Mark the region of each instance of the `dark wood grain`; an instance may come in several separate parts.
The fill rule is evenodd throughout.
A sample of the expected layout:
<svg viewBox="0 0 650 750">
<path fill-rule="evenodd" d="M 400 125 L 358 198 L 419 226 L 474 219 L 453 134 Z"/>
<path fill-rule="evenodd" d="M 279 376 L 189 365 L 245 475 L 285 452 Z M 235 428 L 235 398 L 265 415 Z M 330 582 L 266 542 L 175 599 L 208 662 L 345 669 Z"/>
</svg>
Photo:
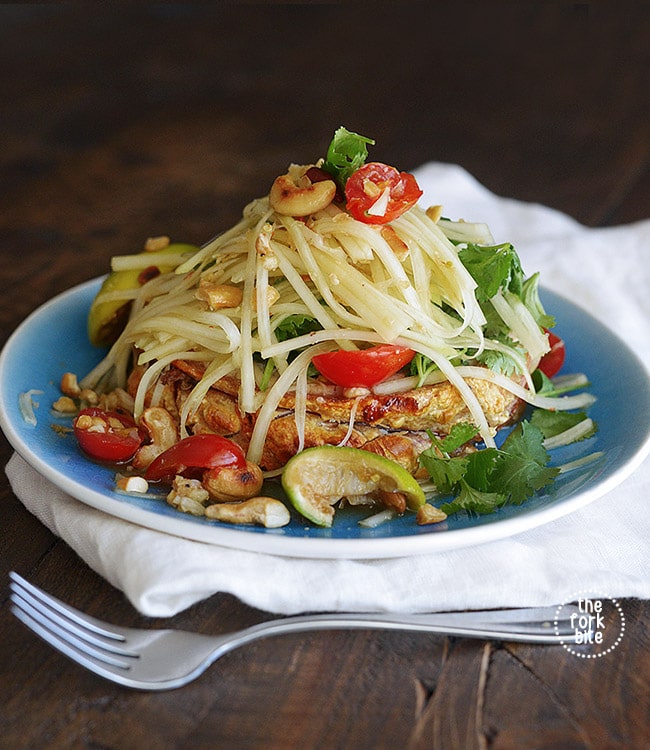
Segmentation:
<svg viewBox="0 0 650 750">
<path fill-rule="evenodd" d="M 650 199 L 650 15 L 646 4 L 459 4 L 444 10 L 436 4 L 224 6 L 95 5 L 87 10 L 65 5 L 0 6 L 0 253 L 0 344 L 41 301 L 103 271 L 111 255 L 139 249 L 146 237 L 159 233 L 200 244 L 235 221 L 247 200 L 266 192 L 272 179 L 292 161 L 309 161 L 322 153 L 334 128 L 341 124 L 376 137 L 375 156 L 408 169 L 428 160 L 458 162 L 496 193 L 555 206 L 588 225 L 602 226 L 648 218 Z M 627 635 L 610 659 L 578 659 L 564 649 L 382 633 L 325 633 L 279 637 L 230 654 L 195 683 L 179 691 L 155 695 L 118 688 L 76 667 L 29 634 L 3 606 L 0 616 L 0 746 L 4 748 L 444 748 L 642 748 L 647 740 L 650 690 L 648 603 L 626 600 Z M 1 483 L 0 577 L 15 569 L 83 610 L 127 624 L 162 625 L 144 617 L 23 508 L 5 481 Z M 228 595 L 216 595 L 173 618 L 172 626 L 217 633 L 269 618 Z M 3 466 L 12 451 L 0 437 Z"/>
</svg>

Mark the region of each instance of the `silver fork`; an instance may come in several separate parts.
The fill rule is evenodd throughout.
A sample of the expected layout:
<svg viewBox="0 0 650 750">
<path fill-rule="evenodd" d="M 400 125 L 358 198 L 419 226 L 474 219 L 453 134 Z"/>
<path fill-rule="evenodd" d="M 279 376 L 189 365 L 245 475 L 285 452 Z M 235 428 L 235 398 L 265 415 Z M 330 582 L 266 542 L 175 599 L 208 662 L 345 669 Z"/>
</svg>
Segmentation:
<svg viewBox="0 0 650 750">
<path fill-rule="evenodd" d="M 89 616 L 51 596 L 12 571 L 10 575 L 11 610 L 15 616 L 50 645 L 89 670 L 121 685 L 144 690 L 162 690 L 180 687 L 195 679 L 224 654 L 257 639 L 286 633 L 333 629 L 374 629 L 411 631 L 472 638 L 555 644 L 572 642 L 571 614 L 580 612 L 571 606 L 424 614 L 326 614 L 288 617 L 264 622 L 236 632 L 215 636 L 170 629 L 139 629 L 116 626 Z"/>
</svg>

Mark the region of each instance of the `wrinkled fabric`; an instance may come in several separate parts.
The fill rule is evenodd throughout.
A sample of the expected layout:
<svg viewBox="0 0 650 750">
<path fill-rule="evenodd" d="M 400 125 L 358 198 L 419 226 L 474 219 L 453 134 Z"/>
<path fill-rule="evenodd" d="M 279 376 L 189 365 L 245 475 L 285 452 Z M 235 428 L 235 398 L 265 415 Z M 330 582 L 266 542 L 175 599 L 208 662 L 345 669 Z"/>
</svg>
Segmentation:
<svg viewBox="0 0 650 750">
<path fill-rule="evenodd" d="M 13 490 L 25 507 L 58 536 L 65 540 L 89 566 L 122 591 L 139 611 L 149 616 L 170 616 L 220 591 L 232 594 L 249 605 L 282 615 L 310 611 L 389 611 L 414 612 L 496 607 L 551 605 L 571 600 L 579 591 L 593 591 L 607 597 L 650 597 L 650 515 L 646 509 L 650 494 L 650 461 L 646 460 L 623 483 L 586 507 L 539 527 L 507 538 L 458 549 L 391 559 L 345 560 L 291 558 L 232 549 L 170 536 L 107 515 L 73 499 L 49 483 L 16 454 L 5 468 Z M 527 273 L 540 270 L 543 284 L 587 310 L 631 345 L 644 363 L 650 363 L 650 273 L 647 255 L 650 244 L 650 220 L 605 229 L 586 228 L 562 213 L 546 207 L 495 196 L 458 165 L 430 163 L 415 171 L 427 204 L 443 204 L 445 216 L 488 223 L 496 241 L 513 241 Z"/>
</svg>

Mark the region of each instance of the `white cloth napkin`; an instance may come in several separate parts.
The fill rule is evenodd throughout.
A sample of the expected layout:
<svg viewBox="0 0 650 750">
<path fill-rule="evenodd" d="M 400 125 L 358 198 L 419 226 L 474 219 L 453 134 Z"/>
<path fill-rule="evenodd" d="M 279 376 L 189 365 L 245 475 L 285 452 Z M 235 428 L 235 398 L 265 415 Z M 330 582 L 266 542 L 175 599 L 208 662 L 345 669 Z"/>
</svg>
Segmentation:
<svg viewBox="0 0 650 750">
<path fill-rule="evenodd" d="M 547 605 L 568 601 L 578 592 L 588 590 L 610 597 L 650 597 L 650 514 L 646 508 L 650 492 L 650 461 L 646 460 L 622 485 L 589 506 L 538 528 L 512 537 L 461 549 L 395 559 L 373 560 L 321 560 L 288 558 L 225 548 L 178 538 L 108 516 L 65 495 L 14 454 L 6 468 L 14 492 L 37 518 L 63 539 L 97 572 L 125 593 L 136 609 L 150 616 L 170 616 L 215 593 L 229 592 L 248 604 L 275 613 L 289 614 L 307 611 L 435 611 L 471 608 Z M 650 221 L 605 229 L 588 229 L 553 209 L 494 196 L 459 166 L 431 163 L 416 171 L 427 203 L 443 203 L 445 216 L 489 223 L 496 240 L 514 242 L 526 271 L 541 270 L 544 285 L 582 305 L 632 343 L 644 362 L 650 362 L 650 273 L 648 263 Z"/>
</svg>

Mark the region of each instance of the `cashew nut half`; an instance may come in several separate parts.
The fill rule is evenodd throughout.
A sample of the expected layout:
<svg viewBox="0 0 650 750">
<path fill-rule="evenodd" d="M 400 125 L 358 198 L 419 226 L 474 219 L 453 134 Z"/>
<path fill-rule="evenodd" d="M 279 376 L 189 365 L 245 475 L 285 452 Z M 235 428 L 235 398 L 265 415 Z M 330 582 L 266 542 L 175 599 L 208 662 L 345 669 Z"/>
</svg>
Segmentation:
<svg viewBox="0 0 650 750">
<path fill-rule="evenodd" d="M 222 503 L 208 506 L 205 511 L 206 517 L 212 519 L 228 523 L 239 524 L 257 524 L 269 528 L 277 528 L 287 525 L 290 520 L 290 513 L 282 502 L 274 498 L 262 496 L 258 496 L 238 503 Z"/>
<path fill-rule="evenodd" d="M 332 180 L 324 180 L 312 183 L 305 175 L 296 182 L 289 173 L 276 178 L 270 190 L 269 199 L 270 206 L 279 214 L 291 216 L 306 216 L 317 212 L 327 207 L 332 201 L 336 193 L 336 183 Z"/>
<path fill-rule="evenodd" d="M 204 472 L 202 478 L 203 485 L 215 502 L 223 502 L 240 501 L 258 494 L 262 488 L 263 480 L 263 474 L 258 465 L 247 461 L 246 468 L 242 469 L 235 467 L 226 467 L 211 469 Z"/>
<path fill-rule="evenodd" d="M 173 417 L 167 410 L 161 407 L 149 407 L 142 412 L 139 422 L 140 427 L 144 427 L 151 438 L 151 443 L 142 446 L 135 455 L 132 463 L 134 468 L 139 469 L 147 468 L 155 458 L 176 443 L 178 439 L 177 427 Z"/>
</svg>

